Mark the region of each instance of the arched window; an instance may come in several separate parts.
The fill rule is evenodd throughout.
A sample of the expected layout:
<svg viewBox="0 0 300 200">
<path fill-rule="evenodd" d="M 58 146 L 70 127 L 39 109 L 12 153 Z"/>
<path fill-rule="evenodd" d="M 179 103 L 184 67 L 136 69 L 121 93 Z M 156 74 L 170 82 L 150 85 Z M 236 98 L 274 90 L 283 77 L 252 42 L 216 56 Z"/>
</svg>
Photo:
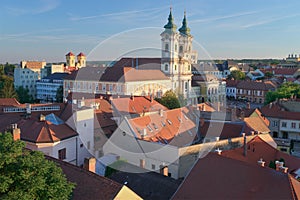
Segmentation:
<svg viewBox="0 0 300 200">
<path fill-rule="evenodd" d="M 177 51 L 177 44 L 175 44 L 175 51 Z"/>
<path fill-rule="evenodd" d="M 169 51 L 169 46 L 167 42 L 165 45 L 165 51 Z"/>
<path fill-rule="evenodd" d="M 180 46 L 179 49 L 179 53 L 182 53 L 183 51 L 183 46 Z"/>
<path fill-rule="evenodd" d="M 175 65 L 174 68 L 175 72 L 177 69 L 177 65 Z"/>
<path fill-rule="evenodd" d="M 165 64 L 165 71 L 168 71 L 168 64 Z"/>
</svg>

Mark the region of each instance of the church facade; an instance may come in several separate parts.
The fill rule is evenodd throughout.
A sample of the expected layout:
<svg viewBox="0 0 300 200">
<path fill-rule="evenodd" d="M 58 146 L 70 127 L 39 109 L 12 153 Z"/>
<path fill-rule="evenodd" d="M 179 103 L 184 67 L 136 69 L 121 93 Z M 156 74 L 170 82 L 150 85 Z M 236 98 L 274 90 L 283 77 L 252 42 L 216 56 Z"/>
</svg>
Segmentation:
<svg viewBox="0 0 300 200">
<path fill-rule="evenodd" d="M 159 97 L 168 90 L 173 90 L 175 93 L 183 95 L 187 100 L 196 99 L 196 98 L 192 93 L 192 65 L 197 63 L 197 52 L 193 50 L 193 37 L 187 24 L 186 13 L 184 13 L 184 17 L 182 22 L 182 26 L 178 29 L 174 22 L 171 8 L 170 11 L 167 24 L 164 27 L 164 31 L 160 34 L 161 38 L 161 58 L 122 58 L 111 67 L 97 67 L 99 72 L 94 72 L 94 74 L 90 74 L 86 68 L 90 68 L 93 71 L 98 70 L 94 67 L 84 67 L 79 69 L 76 73 L 65 78 L 64 83 L 64 96 L 66 97 L 70 92 L 81 93 L 103 94 L 120 95 L 132 95 L 139 96 L 152 95 L 156 97 Z"/>
</svg>

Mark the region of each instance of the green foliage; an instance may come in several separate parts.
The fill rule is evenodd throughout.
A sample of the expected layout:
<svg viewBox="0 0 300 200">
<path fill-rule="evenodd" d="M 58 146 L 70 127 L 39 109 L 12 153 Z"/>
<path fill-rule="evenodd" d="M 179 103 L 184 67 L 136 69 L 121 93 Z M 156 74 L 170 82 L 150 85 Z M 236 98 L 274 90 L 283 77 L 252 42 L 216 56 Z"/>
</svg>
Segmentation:
<svg viewBox="0 0 300 200">
<path fill-rule="evenodd" d="M 13 83 L 13 78 L 2 73 L 0 73 L 0 98 L 17 98 L 17 93 L 15 91 Z M 4 72 L 3 71 L 0 67 L 0 72 Z"/>
<path fill-rule="evenodd" d="M 32 103 L 33 101 L 33 99 L 31 95 L 29 94 L 29 90 L 24 88 L 21 86 L 19 86 L 16 90 L 16 91 L 18 95 L 18 99 L 20 103 Z"/>
<path fill-rule="evenodd" d="M 276 99 L 289 98 L 296 95 L 296 97 L 300 98 L 300 85 L 291 82 L 287 82 L 283 84 L 275 91 L 269 91 L 266 95 L 266 99 L 265 103 L 268 104 L 271 102 L 275 101 Z"/>
<path fill-rule="evenodd" d="M 271 160 L 269 164 L 269 167 L 273 169 L 276 169 L 275 161 L 273 161 Z"/>
<path fill-rule="evenodd" d="M 75 186 L 74 184 L 67 181 L 64 174 L 62 172 L 61 168 L 57 167 L 52 161 L 46 160 L 41 152 L 24 150 L 25 143 L 21 141 L 14 141 L 10 133 L 6 133 L 4 134 L 0 133 L 0 199 L 70 199 L 72 191 Z"/>
<path fill-rule="evenodd" d="M 60 103 L 63 102 L 63 86 L 60 86 L 57 91 L 56 94 L 56 102 Z"/>
<path fill-rule="evenodd" d="M 228 75 L 228 79 L 240 80 L 244 80 L 246 76 L 244 72 L 243 74 L 243 72 L 238 70 L 233 70 L 235 71 L 231 71 L 230 75 Z"/>
<path fill-rule="evenodd" d="M 156 98 L 155 100 L 157 101 L 168 108 L 169 109 L 173 109 L 182 107 L 180 106 L 180 102 L 176 95 L 173 91 L 170 90 L 166 92 L 162 97 L 163 98 Z"/>
<path fill-rule="evenodd" d="M 274 74 L 268 71 L 269 72 L 267 72 L 263 75 L 267 78 L 271 78 L 275 75 Z"/>
</svg>

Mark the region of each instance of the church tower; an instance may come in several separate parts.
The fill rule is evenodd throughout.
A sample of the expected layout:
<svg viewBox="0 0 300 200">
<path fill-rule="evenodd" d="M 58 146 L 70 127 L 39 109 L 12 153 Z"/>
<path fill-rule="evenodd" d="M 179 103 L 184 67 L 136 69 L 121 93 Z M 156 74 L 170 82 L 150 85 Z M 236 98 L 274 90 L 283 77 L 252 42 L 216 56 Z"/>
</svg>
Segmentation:
<svg viewBox="0 0 300 200">
<path fill-rule="evenodd" d="M 71 67 L 75 67 L 76 65 L 75 60 L 76 62 L 75 57 L 75 56 L 72 52 L 68 52 L 70 53 L 66 54 L 66 65 Z"/>
<path fill-rule="evenodd" d="M 168 19 L 168 23 L 164 26 L 165 30 L 161 34 L 162 51 L 161 66 L 161 70 L 168 76 L 169 76 L 172 82 L 172 87 L 173 91 L 183 95 L 185 98 L 189 98 L 189 94 L 191 90 L 192 70 L 192 64 L 197 63 L 197 53 L 192 50 L 192 40 L 193 38 L 190 33 L 190 29 L 187 25 L 186 14 L 185 12 L 181 28 L 179 28 L 179 32 L 177 32 L 176 28 L 172 14 L 172 10 L 170 8 L 170 13 Z"/>
<path fill-rule="evenodd" d="M 86 57 L 81 51 L 77 56 L 77 62 L 78 68 L 85 67 L 86 67 Z"/>
</svg>

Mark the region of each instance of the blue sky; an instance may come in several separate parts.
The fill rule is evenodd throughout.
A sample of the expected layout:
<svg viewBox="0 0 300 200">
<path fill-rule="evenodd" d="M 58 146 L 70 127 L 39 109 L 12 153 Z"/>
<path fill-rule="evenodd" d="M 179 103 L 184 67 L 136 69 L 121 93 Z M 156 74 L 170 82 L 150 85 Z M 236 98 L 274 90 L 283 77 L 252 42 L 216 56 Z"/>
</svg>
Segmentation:
<svg viewBox="0 0 300 200">
<path fill-rule="evenodd" d="M 145 1 L 138 0 L 126 1 L 107 1 L 91 0 L 87 1 L 67 0 L 2 0 L 0 7 L 0 63 L 9 62 L 18 62 L 22 60 L 46 60 L 47 62 L 64 61 L 64 55 L 70 50 L 77 54 L 81 51 L 89 55 L 91 59 L 108 60 L 131 54 L 125 53 L 138 48 L 159 48 L 160 44 L 159 34 L 166 23 L 169 12 L 170 1 L 153 0 Z M 189 27 L 196 43 L 203 48 L 206 53 L 199 52 L 199 59 L 204 58 L 208 56 L 212 58 L 283 58 L 292 53 L 300 54 L 300 15 L 299 10 L 300 0 L 251 0 L 246 1 L 236 0 L 172 0 L 173 14 L 176 24 L 180 28 L 184 10 L 186 10 Z"/>
</svg>

